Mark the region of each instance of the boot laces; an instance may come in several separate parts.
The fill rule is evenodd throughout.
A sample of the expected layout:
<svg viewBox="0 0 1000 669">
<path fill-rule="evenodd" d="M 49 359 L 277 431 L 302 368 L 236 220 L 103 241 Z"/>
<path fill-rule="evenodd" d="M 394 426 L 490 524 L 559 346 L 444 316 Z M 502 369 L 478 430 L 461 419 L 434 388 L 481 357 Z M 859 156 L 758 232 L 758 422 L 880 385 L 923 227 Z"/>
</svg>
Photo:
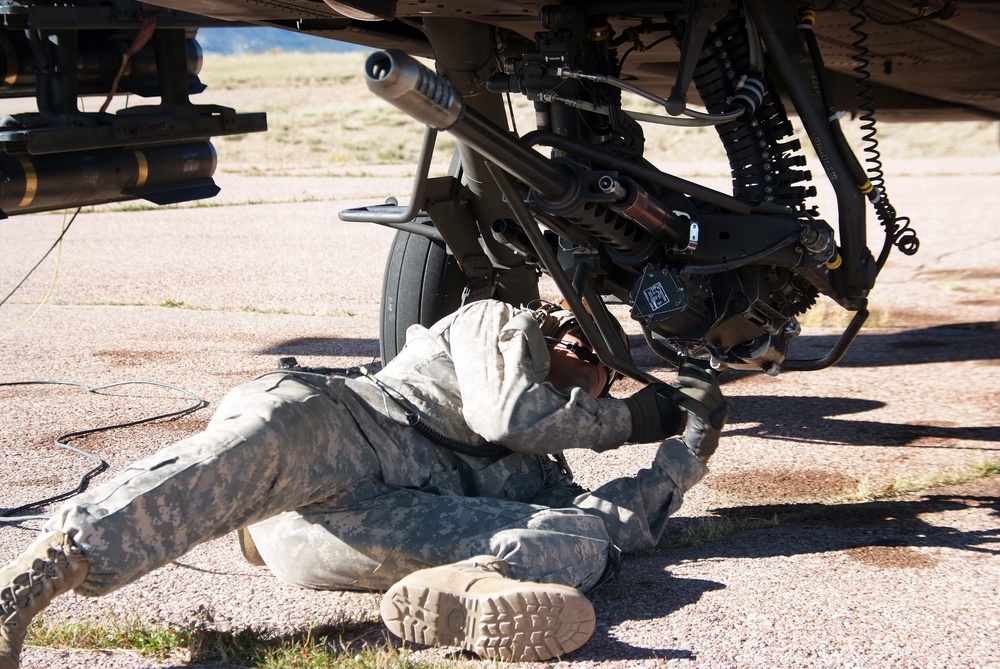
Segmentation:
<svg viewBox="0 0 1000 669">
<path fill-rule="evenodd" d="M 42 575 L 29 570 L 5 585 L 0 593 L 0 632 L 7 636 L 8 632 L 18 627 L 21 612 L 31 606 L 35 595 L 40 592 L 43 587 L 39 577 Z"/>
<path fill-rule="evenodd" d="M 499 558 L 487 558 L 483 556 L 481 557 L 473 558 L 456 566 L 460 567 L 469 580 L 468 583 L 470 586 L 478 581 L 499 575 L 505 578 L 511 578 L 509 565 L 503 560 Z"/>
<path fill-rule="evenodd" d="M 7 583 L 0 586 L 0 627 L 4 634 L 18 626 L 21 611 L 32 606 L 34 598 L 43 592 L 47 581 L 55 581 L 62 577 L 65 570 L 69 568 L 73 562 L 83 559 L 81 549 L 68 537 L 59 543 L 50 543 L 46 548 L 44 557 L 35 558 L 31 564 Z"/>
</svg>

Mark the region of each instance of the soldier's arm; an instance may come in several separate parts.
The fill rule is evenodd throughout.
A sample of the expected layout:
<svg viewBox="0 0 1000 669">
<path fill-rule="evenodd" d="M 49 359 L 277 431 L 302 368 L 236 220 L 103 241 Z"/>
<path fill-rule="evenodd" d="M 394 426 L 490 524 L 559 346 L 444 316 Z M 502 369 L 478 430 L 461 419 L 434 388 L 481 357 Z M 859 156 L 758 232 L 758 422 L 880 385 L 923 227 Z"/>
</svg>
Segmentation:
<svg viewBox="0 0 1000 669">
<path fill-rule="evenodd" d="M 579 388 L 557 390 L 544 381 L 548 366 L 548 352 L 543 338 L 530 312 L 518 311 L 501 302 L 485 301 L 477 308 L 467 309 L 450 325 L 449 342 L 463 401 L 463 414 L 470 427 L 488 440 L 521 452 L 552 453 L 571 448 L 613 448 L 625 442 L 631 431 L 631 417 L 623 402 L 613 399 L 595 400 Z"/>
</svg>

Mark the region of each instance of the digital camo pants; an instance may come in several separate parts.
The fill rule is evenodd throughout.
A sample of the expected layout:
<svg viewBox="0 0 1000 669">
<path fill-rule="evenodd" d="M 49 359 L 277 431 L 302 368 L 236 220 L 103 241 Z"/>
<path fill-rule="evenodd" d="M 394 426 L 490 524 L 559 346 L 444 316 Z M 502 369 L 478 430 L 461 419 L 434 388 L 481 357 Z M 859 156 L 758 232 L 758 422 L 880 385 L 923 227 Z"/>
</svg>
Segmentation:
<svg viewBox="0 0 1000 669">
<path fill-rule="evenodd" d="M 679 506 L 682 493 L 702 476 L 705 468 L 675 440 L 662 445 L 651 468 L 560 503 L 561 508 L 490 497 L 467 497 L 447 489 L 385 485 L 380 464 L 403 430 L 406 439 L 413 431 L 373 412 L 337 378 L 316 386 L 288 376 L 268 375 L 235 389 L 224 399 L 204 432 L 183 440 L 131 465 L 111 480 L 63 504 L 46 528 L 68 532 L 80 546 L 91 567 L 78 594 L 106 594 L 177 558 L 195 546 L 246 526 L 268 567 L 284 582 L 320 589 L 384 589 L 413 570 L 486 554 L 506 559 L 516 579 L 558 583 L 586 589 L 601 577 L 613 542 L 627 551 L 656 543 L 665 520 Z"/>
</svg>

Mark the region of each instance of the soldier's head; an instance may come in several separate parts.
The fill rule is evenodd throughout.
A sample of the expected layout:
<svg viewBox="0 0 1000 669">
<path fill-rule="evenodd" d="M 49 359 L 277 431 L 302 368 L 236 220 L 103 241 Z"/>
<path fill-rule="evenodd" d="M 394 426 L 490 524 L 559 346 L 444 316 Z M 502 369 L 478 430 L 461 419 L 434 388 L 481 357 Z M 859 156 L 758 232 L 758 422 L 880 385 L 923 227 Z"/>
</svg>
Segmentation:
<svg viewBox="0 0 1000 669">
<path fill-rule="evenodd" d="M 571 311 L 560 305 L 544 303 L 541 307 L 534 309 L 535 316 L 546 342 L 550 356 L 550 369 L 546 379 L 556 388 L 579 387 L 593 397 L 605 396 L 613 379 L 612 373 L 601 361 L 585 337 L 576 318 Z"/>
</svg>

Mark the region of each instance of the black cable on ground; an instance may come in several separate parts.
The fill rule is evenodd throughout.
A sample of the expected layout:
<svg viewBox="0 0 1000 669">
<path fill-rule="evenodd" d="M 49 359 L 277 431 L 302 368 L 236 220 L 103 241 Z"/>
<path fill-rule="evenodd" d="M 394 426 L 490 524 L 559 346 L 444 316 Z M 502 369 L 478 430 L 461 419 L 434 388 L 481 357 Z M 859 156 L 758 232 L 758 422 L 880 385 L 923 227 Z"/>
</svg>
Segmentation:
<svg viewBox="0 0 1000 669">
<path fill-rule="evenodd" d="M 0 300 L 0 305 L 2 305 L 16 292 L 58 245 L 62 240 L 74 222 L 81 209 L 77 208 L 68 222 L 64 227 L 60 234 L 50 247 L 40 259 L 14 287 L 9 293 Z"/>
<path fill-rule="evenodd" d="M 95 466 L 84 474 L 76 488 L 49 497 L 0 512 L 0 524 L 10 524 L 30 520 L 41 520 L 49 517 L 41 515 L 15 515 L 29 511 L 36 510 L 53 503 L 65 500 L 84 491 L 92 478 L 107 469 L 108 463 L 100 457 L 69 445 L 66 441 L 88 435 L 120 428 L 124 428 L 159 420 L 184 416 L 207 406 L 207 402 L 190 390 L 157 381 L 136 380 L 119 382 L 91 387 L 81 383 L 64 381 L 32 381 L 0 382 L 0 387 L 9 386 L 38 385 L 67 385 L 82 388 L 88 392 L 94 393 L 111 388 L 128 385 L 151 385 L 170 389 L 182 393 L 193 400 L 193 404 L 180 410 L 120 423 L 66 433 L 55 438 L 54 443 L 57 447 L 67 450 L 96 462 Z"/>
</svg>

